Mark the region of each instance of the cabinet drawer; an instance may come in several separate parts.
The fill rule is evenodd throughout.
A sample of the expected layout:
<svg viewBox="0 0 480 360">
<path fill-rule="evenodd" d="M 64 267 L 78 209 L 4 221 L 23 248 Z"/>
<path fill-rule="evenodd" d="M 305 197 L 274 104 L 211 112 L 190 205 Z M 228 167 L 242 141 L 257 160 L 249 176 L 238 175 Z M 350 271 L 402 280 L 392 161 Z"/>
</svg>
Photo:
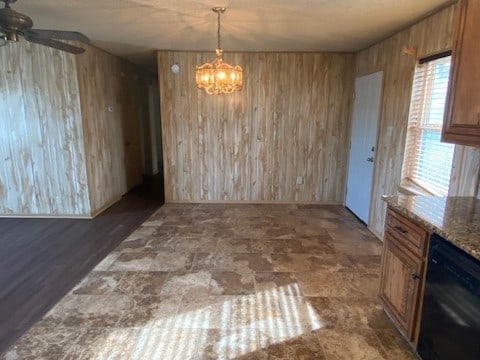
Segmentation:
<svg viewBox="0 0 480 360">
<path fill-rule="evenodd" d="M 426 251 L 428 234 L 426 230 L 405 217 L 396 212 L 391 209 L 388 209 L 386 223 L 386 231 L 392 236 L 403 246 L 409 249 L 413 253 L 421 257 L 424 257 Z"/>
</svg>

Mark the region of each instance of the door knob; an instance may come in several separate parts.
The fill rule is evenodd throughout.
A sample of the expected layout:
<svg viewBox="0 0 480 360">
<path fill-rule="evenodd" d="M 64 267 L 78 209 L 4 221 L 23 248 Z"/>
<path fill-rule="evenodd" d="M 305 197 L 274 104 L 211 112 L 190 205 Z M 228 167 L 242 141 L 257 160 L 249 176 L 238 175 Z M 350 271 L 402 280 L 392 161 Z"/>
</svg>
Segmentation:
<svg viewBox="0 0 480 360">
<path fill-rule="evenodd" d="M 374 157 L 373 156 L 368 158 L 367 157 L 367 162 L 372 162 L 373 164 L 374 160 Z"/>
</svg>

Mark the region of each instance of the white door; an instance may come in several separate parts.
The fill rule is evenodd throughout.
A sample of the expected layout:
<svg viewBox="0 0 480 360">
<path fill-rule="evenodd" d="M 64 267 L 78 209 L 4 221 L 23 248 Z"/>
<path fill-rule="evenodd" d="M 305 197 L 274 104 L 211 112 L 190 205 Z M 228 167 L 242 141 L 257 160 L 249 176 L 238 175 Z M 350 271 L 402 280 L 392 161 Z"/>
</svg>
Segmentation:
<svg viewBox="0 0 480 360">
<path fill-rule="evenodd" d="M 357 216 L 364 222 L 368 224 L 373 177 L 377 128 L 379 118 L 383 72 L 378 72 L 372 74 L 356 78 L 355 83 L 355 94 L 352 117 L 350 150 L 346 199 L 346 206 Z"/>
</svg>

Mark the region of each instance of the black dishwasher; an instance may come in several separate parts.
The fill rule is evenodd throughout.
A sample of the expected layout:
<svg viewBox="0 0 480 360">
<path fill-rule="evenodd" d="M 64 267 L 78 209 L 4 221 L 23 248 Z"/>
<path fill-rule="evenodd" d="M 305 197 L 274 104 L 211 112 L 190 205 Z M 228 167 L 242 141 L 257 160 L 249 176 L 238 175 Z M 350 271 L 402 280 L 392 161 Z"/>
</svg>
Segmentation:
<svg viewBox="0 0 480 360">
<path fill-rule="evenodd" d="M 423 360 L 449 360 L 453 359 L 466 360 L 480 360 L 480 262 L 434 233 L 430 240 L 429 257 L 428 262 L 418 347 L 418 352 Z"/>
</svg>

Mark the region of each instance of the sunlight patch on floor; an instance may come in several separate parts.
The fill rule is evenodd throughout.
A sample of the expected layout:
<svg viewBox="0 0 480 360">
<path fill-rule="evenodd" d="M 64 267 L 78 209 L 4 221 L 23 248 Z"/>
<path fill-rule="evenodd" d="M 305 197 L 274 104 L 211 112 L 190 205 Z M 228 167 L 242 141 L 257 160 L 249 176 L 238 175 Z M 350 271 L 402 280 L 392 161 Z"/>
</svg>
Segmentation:
<svg viewBox="0 0 480 360">
<path fill-rule="evenodd" d="M 227 297 L 225 301 L 211 304 L 195 310 L 184 312 L 180 309 L 178 314 L 170 316 L 163 314 L 161 319 L 153 319 L 146 325 L 140 328 L 113 328 L 104 336 L 99 337 L 90 347 L 89 353 L 97 359 L 111 359 L 120 357 L 134 359 L 192 359 L 197 356 L 210 354 L 213 358 L 224 359 L 233 359 L 267 346 L 285 341 L 321 328 L 322 322 L 310 304 L 302 297 L 297 282 L 284 286 L 270 289 L 251 295 Z"/>
</svg>

